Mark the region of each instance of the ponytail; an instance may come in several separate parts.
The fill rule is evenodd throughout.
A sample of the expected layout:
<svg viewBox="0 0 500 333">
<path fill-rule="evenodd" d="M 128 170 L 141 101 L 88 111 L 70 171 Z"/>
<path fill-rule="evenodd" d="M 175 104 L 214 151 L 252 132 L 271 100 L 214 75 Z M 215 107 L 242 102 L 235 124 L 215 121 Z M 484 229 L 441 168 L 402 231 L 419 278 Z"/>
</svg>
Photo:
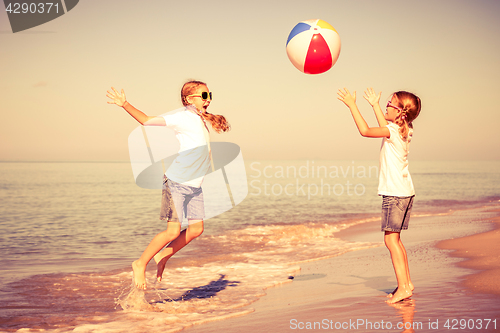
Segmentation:
<svg viewBox="0 0 500 333">
<path fill-rule="evenodd" d="M 421 101 L 419 97 L 411 93 L 404 91 L 400 91 L 393 94 L 394 97 L 396 97 L 396 101 L 395 105 L 401 108 L 402 111 L 400 113 L 396 118 L 394 122 L 399 126 L 399 133 L 402 139 L 406 141 L 410 133 L 410 129 L 413 129 L 413 125 L 412 123 L 418 116 L 420 112 L 421 108 Z"/>
<path fill-rule="evenodd" d="M 202 118 L 209 122 L 214 130 L 218 133 L 230 131 L 230 125 L 227 121 L 225 117 L 221 115 L 216 115 L 206 112 L 201 112 L 200 114 Z"/>
</svg>

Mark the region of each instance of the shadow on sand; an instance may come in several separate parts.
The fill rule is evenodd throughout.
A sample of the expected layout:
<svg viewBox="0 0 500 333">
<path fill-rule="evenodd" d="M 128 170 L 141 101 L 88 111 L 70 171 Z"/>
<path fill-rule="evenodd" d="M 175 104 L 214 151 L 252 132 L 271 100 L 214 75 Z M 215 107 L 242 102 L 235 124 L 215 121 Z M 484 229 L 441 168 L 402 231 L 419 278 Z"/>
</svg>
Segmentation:
<svg viewBox="0 0 500 333">
<path fill-rule="evenodd" d="M 175 299 L 171 299 L 169 298 L 157 303 L 167 302 L 171 302 L 186 301 L 192 299 L 201 299 L 210 298 L 214 296 L 219 292 L 229 287 L 233 287 L 240 283 L 239 281 L 230 281 L 225 279 L 225 275 L 221 274 L 218 280 L 211 281 L 209 284 L 203 286 L 197 287 L 187 291 L 179 297 Z"/>
</svg>

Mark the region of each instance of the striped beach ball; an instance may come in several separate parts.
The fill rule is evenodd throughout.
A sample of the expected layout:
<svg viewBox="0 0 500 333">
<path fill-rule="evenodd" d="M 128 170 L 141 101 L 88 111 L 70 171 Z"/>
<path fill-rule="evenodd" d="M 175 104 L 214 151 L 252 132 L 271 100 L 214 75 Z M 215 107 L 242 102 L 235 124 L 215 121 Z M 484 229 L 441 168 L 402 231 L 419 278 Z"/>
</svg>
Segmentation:
<svg viewBox="0 0 500 333">
<path fill-rule="evenodd" d="M 341 45 L 339 35 L 335 29 L 328 23 L 320 19 L 313 19 L 300 22 L 293 28 L 288 37 L 286 48 L 287 55 L 294 66 L 305 74 L 319 74 L 327 71 L 333 66 L 339 57 Z"/>
</svg>

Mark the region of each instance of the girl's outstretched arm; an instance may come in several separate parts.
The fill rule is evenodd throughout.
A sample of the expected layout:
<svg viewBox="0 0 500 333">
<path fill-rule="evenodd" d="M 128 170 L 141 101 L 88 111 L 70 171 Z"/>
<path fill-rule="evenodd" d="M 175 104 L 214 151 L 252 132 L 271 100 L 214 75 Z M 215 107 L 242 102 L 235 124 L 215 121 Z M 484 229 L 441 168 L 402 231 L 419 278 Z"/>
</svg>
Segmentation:
<svg viewBox="0 0 500 333">
<path fill-rule="evenodd" d="M 351 94 L 345 87 L 344 90 L 339 89 L 338 94 L 338 99 L 348 106 L 350 110 L 354 120 L 361 135 L 365 137 L 390 137 L 390 133 L 388 127 L 376 127 L 370 128 L 360 113 L 357 107 L 356 102 L 356 93 Z"/>
<path fill-rule="evenodd" d="M 122 107 L 135 119 L 142 125 L 149 126 L 165 126 L 166 124 L 164 118 L 162 117 L 147 116 L 146 114 L 132 106 L 131 104 L 127 102 L 123 88 L 119 93 L 113 86 L 111 91 L 107 90 L 107 97 L 112 100 L 107 102 L 109 104 L 115 104 L 118 106 Z"/>
<path fill-rule="evenodd" d="M 368 88 L 363 97 L 367 100 L 372 107 L 375 113 L 379 126 L 382 127 L 387 126 L 388 123 L 384 116 L 384 115 L 379 103 L 381 95 L 381 91 L 378 95 L 374 92 L 373 88 Z"/>
</svg>

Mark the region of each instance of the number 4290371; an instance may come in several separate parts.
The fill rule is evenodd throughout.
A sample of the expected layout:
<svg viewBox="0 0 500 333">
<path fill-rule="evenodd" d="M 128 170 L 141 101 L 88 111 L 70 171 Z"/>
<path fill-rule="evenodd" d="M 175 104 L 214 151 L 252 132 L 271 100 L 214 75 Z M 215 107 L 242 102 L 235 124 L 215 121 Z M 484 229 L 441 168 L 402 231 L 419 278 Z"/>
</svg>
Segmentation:
<svg viewBox="0 0 500 333">
<path fill-rule="evenodd" d="M 460 330 L 466 329 L 470 330 L 474 329 L 478 330 L 491 328 L 496 329 L 497 327 L 497 320 L 487 319 L 475 319 L 477 320 L 471 319 L 447 319 L 443 326 L 445 329 Z"/>
<path fill-rule="evenodd" d="M 10 14 L 24 14 L 28 13 L 33 14 L 48 14 L 52 10 L 59 14 L 59 3 L 9 3 L 6 8 L 6 12 Z"/>
</svg>

